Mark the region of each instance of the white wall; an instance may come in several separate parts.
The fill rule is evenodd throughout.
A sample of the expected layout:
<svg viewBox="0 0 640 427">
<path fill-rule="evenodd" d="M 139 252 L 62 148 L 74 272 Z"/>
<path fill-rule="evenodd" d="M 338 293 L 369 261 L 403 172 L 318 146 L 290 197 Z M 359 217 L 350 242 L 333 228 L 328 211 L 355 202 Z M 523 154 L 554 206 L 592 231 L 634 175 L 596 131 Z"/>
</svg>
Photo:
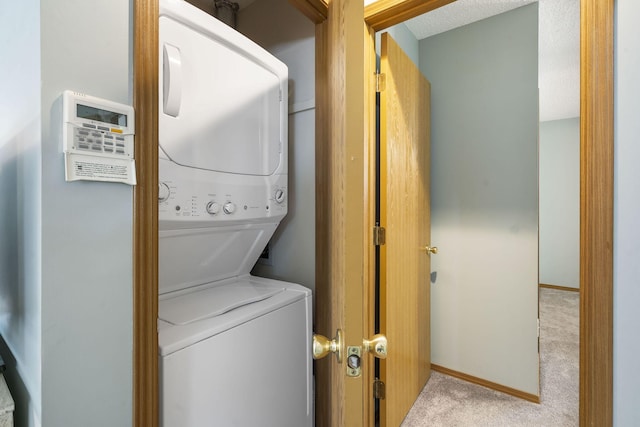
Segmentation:
<svg viewBox="0 0 640 427">
<path fill-rule="evenodd" d="M 538 11 L 535 3 L 530 5 L 420 41 L 420 68 L 432 84 L 431 200 L 432 244 L 440 249 L 438 255 L 432 257 L 432 270 L 437 272 L 437 279 L 431 288 L 431 317 L 432 363 L 538 396 L 538 342 L 537 338 L 538 288 L 538 251 L 537 148 L 538 133 L 537 68 Z"/>
<path fill-rule="evenodd" d="M 3 83 L 3 95 L 8 94 L 11 102 L 1 103 L 10 109 L 10 134 L 2 133 L 2 175 L 8 174 L 9 197 L 17 207 L 2 207 L 3 233 L 13 225 L 17 231 L 2 248 L 2 260 L 17 261 L 17 272 L 11 268 L 2 276 L 1 301 L 6 310 L 0 321 L 9 361 L 8 377 L 17 402 L 16 425 L 75 426 L 130 426 L 132 414 L 132 187 L 121 184 L 85 182 L 65 183 L 60 135 L 60 95 L 65 88 L 126 103 L 131 103 L 131 4 L 129 0 L 102 2 L 84 2 L 76 0 L 13 2 L 8 15 L 3 8 L 1 28 L 3 53 L 17 61 L 2 62 Z"/>
<path fill-rule="evenodd" d="M 540 123 L 539 159 L 539 175 L 540 265 L 540 283 L 573 288 L 579 288 L 580 247 L 580 122 L 579 118 L 549 121 Z"/>
<path fill-rule="evenodd" d="M 41 219 L 41 170 L 40 136 L 41 132 L 40 71 L 40 0 L 26 0 L 12 3 L 9 8 L 4 2 L 0 9 L 0 49 L 2 56 L 0 63 L 0 156 L 0 193 L 4 202 L 0 205 L 0 334 L 4 340 L 0 345 L 0 351 L 8 367 L 5 375 L 16 403 L 16 426 L 38 426 L 41 412 L 41 275 L 40 271 L 41 245 L 40 241 Z"/>
<path fill-rule="evenodd" d="M 132 187 L 120 183 L 65 182 L 59 130 L 59 96 L 63 90 L 70 89 L 124 103 L 132 103 L 131 54 L 131 1 L 88 2 L 77 0 L 58 0 L 42 2 L 42 262 L 42 421 L 44 426 L 130 426 L 132 414 Z"/>
<path fill-rule="evenodd" d="M 638 35 L 638 23 L 640 19 L 640 3 L 636 0 L 618 0 L 616 13 L 615 48 L 615 152 L 614 239 L 614 425 L 619 427 L 640 425 L 640 371 L 637 366 L 640 343 L 638 336 L 638 326 L 640 322 L 640 230 L 640 146 L 638 139 L 640 132 L 640 122 L 638 118 L 640 107 L 640 42 Z"/>
<path fill-rule="evenodd" d="M 285 63 L 289 69 L 289 198 L 288 213 L 270 242 L 270 257 L 268 263 L 260 260 L 252 272 L 257 275 L 299 283 L 311 289 L 315 289 L 315 25 L 285 0 L 261 0 L 240 11 L 238 22 L 239 30 Z"/>
</svg>

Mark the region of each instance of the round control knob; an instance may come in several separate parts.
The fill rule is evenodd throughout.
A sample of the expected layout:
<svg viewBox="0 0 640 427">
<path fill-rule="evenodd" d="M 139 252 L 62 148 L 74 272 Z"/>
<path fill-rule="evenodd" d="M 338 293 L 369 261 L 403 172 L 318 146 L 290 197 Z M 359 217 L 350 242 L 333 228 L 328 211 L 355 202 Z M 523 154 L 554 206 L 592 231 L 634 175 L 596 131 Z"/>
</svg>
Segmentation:
<svg viewBox="0 0 640 427">
<path fill-rule="evenodd" d="M 275 201 L 279 204 L 283 202 L 285 198 L 285 194 L 283 190 L 281 189 L 277 189 L 275 192 L 274 197 L 275 195 Z"/>
<path fill-rule="evenodd" d="M 211 201 L 207 204 L 206 209 L 206 210 L 209 214 L 214 215 L 218 214 L 220 210 L 220 205 L 217 203 L 213 201 Z"/>
<path fill-rule="evenodd" d="M 236 209 L 236 205 L 235 204 L 231 202 L 224 203 L 223 210 L 225 214 L 230 214 L 234 213 Z"/>
<path fill-rule="evenodd" d="M 167 200 L 170 197 L 171 193 L 169 186 L 166 183 L 163 182 L 159 183 L 159 187 L 158 198 L 159 202 L 163 202 Z"/>
</svg>

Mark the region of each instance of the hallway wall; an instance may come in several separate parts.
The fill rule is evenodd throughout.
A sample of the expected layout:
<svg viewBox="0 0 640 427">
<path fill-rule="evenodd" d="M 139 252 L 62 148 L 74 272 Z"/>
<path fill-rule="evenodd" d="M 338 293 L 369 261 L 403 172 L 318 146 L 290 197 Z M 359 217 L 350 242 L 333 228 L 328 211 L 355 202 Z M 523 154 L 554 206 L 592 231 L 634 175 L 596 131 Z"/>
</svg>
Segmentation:
<svg viewBox="0 0 640 427">
<path fill-rule="evenodd" d="M 580 118 L 576 118 L 550 121 L 540 123 L 539 162 L 540 225 L 540 283 L 573 288 L 580 287 L 580 162 Z"/>
<path fill-rule="evenodd" d="M 432 84 L 432 123 L 431 192 L 432 228 L 431 244 L 439 248 L 439 253 L 432 257 L 432 269 L 438 275 L 431 287 L 432 363 L 534 395 L 538 395 L 538 198 L 537 152 L 538 146 L 538 4 L 530 5 L 425 39 L 420 41 L 420 68 Z"/>
</svg>

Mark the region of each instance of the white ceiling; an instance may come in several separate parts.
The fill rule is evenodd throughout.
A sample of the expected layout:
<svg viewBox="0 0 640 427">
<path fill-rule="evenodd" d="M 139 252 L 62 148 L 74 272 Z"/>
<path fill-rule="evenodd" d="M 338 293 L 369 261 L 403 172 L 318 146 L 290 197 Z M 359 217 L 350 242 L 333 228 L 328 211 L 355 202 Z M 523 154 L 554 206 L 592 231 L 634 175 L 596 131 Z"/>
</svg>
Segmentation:
<svg viewBox="0 0 640 427">
<path fill-rule="evenodd" d="M 540 99 L 540 121 L 555 120 L 579 116 L 579 0 L 539 0 L 539 77 Z M 419 40 L 529 4 L 537 0 L 458 0 L 450 4 L 419 17 L 407 21 L 406 25 Z"/>
</svg>

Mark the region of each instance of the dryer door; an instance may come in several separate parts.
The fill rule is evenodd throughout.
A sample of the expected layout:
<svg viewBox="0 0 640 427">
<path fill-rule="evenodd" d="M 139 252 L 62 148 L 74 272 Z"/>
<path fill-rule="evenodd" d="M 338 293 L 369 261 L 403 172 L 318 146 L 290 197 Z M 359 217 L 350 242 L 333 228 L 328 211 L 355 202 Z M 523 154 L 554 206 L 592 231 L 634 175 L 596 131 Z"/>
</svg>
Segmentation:
<svg viewBox="0 0 640 427">
<path fill-rule="evenodd" d="M 185 2 L 179 2 L 173 10 L 161 10 L 160 23 L 159 65 L 160 95 L 159 139 L 161 147 L 170 159 L 180 165 L 222 172 L 264 176 L 282 172 L 286 165 L 283 150 L 287 135 L 286 123 L 287 67 L 256 44 L 212 17 Z"/>
</svg>

